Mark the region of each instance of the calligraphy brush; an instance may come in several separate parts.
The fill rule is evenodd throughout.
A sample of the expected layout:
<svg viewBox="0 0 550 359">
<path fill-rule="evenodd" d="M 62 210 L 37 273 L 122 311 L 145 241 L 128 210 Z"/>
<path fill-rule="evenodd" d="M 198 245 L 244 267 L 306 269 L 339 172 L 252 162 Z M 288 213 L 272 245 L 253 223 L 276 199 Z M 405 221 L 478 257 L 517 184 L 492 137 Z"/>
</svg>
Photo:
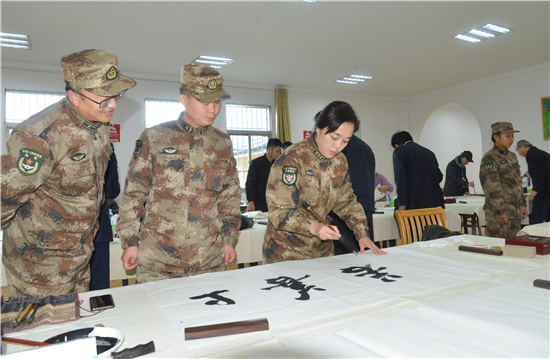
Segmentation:
<svg viewBox="0 0 550 359">
<path fill-rule="evenodd" d="M 329 227 L 331 226 L 329 222 L 328 222 L 317 213 L 311 209 L 309 205 L 305 202 L 302 202 L 301 205 L 305 210 L 313 216 L 320 222 L 325 225 Z M 347 250 L 355 254 L 356 255 L 358 254 L 351 240 L 342 234 L 339 240 L 344 246 L 345 246 Z"/>
</svg>

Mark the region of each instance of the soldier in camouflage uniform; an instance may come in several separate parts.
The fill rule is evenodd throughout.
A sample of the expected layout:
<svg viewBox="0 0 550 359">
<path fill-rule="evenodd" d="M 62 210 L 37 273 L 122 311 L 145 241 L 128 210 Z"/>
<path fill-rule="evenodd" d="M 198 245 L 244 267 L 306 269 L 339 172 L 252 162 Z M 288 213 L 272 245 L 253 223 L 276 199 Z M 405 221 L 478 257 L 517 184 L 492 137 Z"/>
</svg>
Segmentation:
<svg viewBox="0 0 550 359">
<path fill-rule="evenodd" d="M 266 263 L 331 256 L 334 252 L 334 245 L 332 241 L 340 238 L 340 234 L 336 226 L 326 226 L 318 221 L 300 207 L 303 202 L 323 218 L 328 218 L 328 213 L 332 210 L 347 223 L 359 240 L 360 254 L 368 247 L 377 255 L 387 254 L 375 245 L 368 237 L 367 219 L 362 207 L 357 201 L 352 188 L 346 158 L 341 152 L 359 125 L 358 119 L 350 105 L 344 102 L 334 101 L 316 116 L 315 130 L 309 138 L 290 147 L 275 161 L 270 173 L 267 190 L 267 198 L 269 217 L 263 248 L 264 258 Z"/>
<path fill-rule="evenodd" d="M 161 124 L 145 130 L 137 141 L 134 154 L 129 164 L 125 188 L 119 211 L 120 218 L 116 230 L 121 238 L 124 251 L 122 258 L 124 268 L 128 270 L 137 267 L 137 279 L 139 283 L 225 270 L 225 265 L 234 261 L 236 257 L 234 247 L 240 226 L 240 187 L 230 139 L 228 135 L 211 126 L 220 109 L 220 100 L 230 98 L 229 94 L 222 89 L 222 76 L 212 67 L 201 65 L 186 65 L 182 67 L 180 101 L 186 109 L 177 120 Z"/>
<path fill-rule="evenodd" d="M 495 144 L 493 148 L 484 154 L 480 166 L 480 179 L 485 195 L 485 202 L 484 209 L 486 213 L 487 227 L 487 235 L 492 237 L 507 238 L 513 238 L 521 228 L 521 220 L 527 217 L 528 212 L 522 186 L 520 167 L 516 155 L 508 150 L 514 142 L 514 132 L 520 132 L 514 130 L 512 124 L 508 122 L 498 122 L 491 125 L 492 135 L 492 140 Z"/>
<path fill-rule="evenodd" d="M 1 158 L 1 223 L 3 231 L 3 257 L 10 294 L 10 300 L 87 291 L 89 286 L 89 260 L 92 254 L 93 239 L 98 227 L 97 220 L 100 206 L 104 200 L 103 193 L 104 174 L 111 151 L 109 140 L 109 124 L 118 101 L 125 91 L 135 86 L 135 81 L 121 74 L 118 69 L 116 56 L 101 50 L 86 50 L 65 56 L 60 60 L 66 84 L 67 97 L 28 119 L 15 127 L 7 143 L 8 153 Z"/>
</svg>

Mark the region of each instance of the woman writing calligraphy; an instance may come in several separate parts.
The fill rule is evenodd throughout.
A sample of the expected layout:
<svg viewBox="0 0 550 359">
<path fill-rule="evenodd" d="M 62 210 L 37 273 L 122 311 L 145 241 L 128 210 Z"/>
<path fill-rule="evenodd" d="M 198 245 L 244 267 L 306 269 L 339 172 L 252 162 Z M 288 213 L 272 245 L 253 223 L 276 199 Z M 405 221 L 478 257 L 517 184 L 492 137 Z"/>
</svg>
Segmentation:
<svg viewBox="0 0 550 359">
<path fill-rule="evenodd" d="M 286 151 L 276 160 L 271 169 L 266 192 L 269 216 L 263 249 L 266 263 L 322 257 L 333 255 L 334 251 L 333 240 L 340 239 L 340 234 L 336 226 L 328 226 L 320 222 L 302 208 L 303 202 L 323 218 L 327 218 L 328 213 L 332 210 L 341 218 L 345 220 L 359 240 L 360 254 L 367 248 L 377 255 L 387 254 L 376 246 L 368 236 L 366 216 L 361 205 L 357 202 L 351 186 L 347 160 L 341 152 L 360 124 L 350 104 L 335 100 L 316 115 L 314 132 L 309 138 L 294 145 Z"/>
</svg>

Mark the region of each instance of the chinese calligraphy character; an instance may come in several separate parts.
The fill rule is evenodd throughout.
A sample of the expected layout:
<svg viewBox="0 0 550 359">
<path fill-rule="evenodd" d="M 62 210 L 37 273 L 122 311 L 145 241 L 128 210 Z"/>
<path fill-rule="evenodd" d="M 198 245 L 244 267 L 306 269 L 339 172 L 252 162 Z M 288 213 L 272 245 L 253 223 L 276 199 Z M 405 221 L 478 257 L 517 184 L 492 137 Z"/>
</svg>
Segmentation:
<svg viewBox="0 0 550 359">
<path fill-rule="evenodd" d="M 282 276 L 272 279 L 266 279 L 268 284 L 277 284 L 272 287 L 262 288 L 262 290 L 270 290 L 274 288 L 279 287 L 289 288 L 297 291 L 300 293 L 300 297 L 294 299 L 299 300 L 309 300 L 310 296 L 308 292 L 311 288 L 312 289 L 320 291 L 326 291 L 322 288 L 315 288 L 315 285 L 311 285 L 307 286 L 300 281 L 310 276 L 306 274 L 303 278 L 295 279 L 290 277 Z"/>
<path fill-rule="evenodd" d="M 386 267 L 381 267 L 376 270 L 373 269 L 369 263 L 368 265 L 361 267 L 357 266 L 353 266 L 348 268 L 342 269 L 342 273 L 360 273 L 355 276 L 360 277 L 368 275 L 372 275 L 371 278 L 380 279 L 385 282 L 392 282 L 396 280 L 388 278 L 402 278 L 402 276 L 396 275 L 390 275 L 386 272 L 380 272 L 386 269 Z M 366 272 L 362 274 L 361 272 Z"/>
<path fill-rule="evenodd" d="M 220 295 L 219 294 L 221 293 L 228 292 L 228 290 L 218 290 L 220 291 L 215 291 L 210 293 L 188 298 L 193 300 L 198 299 L 208 298 L 212 298 L 213 300 L 208 301 L 204 304 L 209 305 L 232 305 L 236 303 L 233 300 Z M 221 302 L 225 302 L 227 304 L 218 304 Z"/>
</svg>

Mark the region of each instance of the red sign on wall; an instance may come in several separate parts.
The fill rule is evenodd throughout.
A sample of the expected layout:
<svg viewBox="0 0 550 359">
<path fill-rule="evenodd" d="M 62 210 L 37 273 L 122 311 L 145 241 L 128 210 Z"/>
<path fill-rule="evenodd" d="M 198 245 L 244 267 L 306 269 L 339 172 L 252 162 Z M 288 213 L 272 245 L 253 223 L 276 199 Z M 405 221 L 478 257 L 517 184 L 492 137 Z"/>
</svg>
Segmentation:
<svg viewBox="0 0 550 359">
<path fill-rule="evenodd" d="M 303 134 L 303 138 L 304 140 L 310 137 L 311 136 L 313 131 L 305 131 L 304 129 Z"/>
<path fill-rule="evenodd" d="M 120 124 L 110 124 L 110 142 L 120 142 Z"/>
</svg>

